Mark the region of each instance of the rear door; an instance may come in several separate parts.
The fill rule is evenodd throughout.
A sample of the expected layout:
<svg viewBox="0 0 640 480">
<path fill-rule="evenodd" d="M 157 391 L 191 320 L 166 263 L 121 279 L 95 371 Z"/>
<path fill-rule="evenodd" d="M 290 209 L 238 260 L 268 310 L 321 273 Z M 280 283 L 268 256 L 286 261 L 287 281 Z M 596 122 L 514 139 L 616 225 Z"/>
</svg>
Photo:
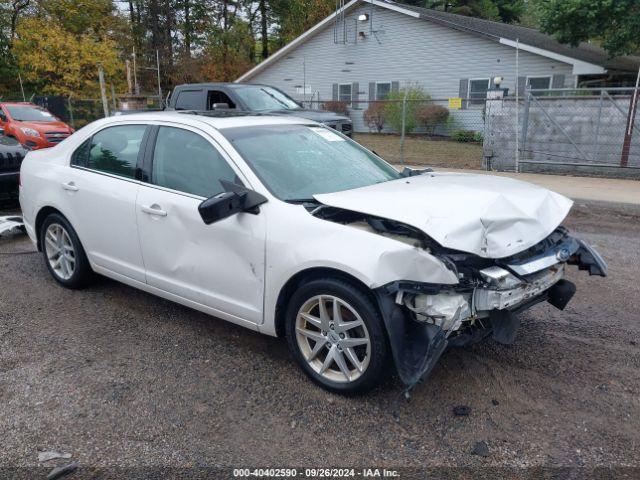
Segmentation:
<svg viewBox="0 0 640 480">
<path fill-rule="evenodd" d="M 147 124 L 125 124 L 103 128 L 81 145 L 72 155 L 71 168 L 65 169 L 60 187 L 64 193 L 65 211 L 82 242 L 90 261 L 96 266 L 141 282 L 145 281 L 144 268 L 137 232 L 135 204 L 139 186 L 137 177 L 138 161 L 142 159 L 142 145 L 146 140 Z"/>
<path fill-rule="evenodd" d="M 148 284 L 152 286 L 214 310 L 213 313 L 239 323 L 257 324 L 261 322 L 264 287 L 265 243 L 265 214 L 240 213 L 210 225 L 205 225 L 198 212 L 198 206 L 205 199 L 223 191 L 220 180 L 225 180 L 240 184 L 245 182 L 240 173 L 214 141 L 205 133 L 194 128 L 163 125 L 155 128 L 147 154 L 149 161 L 147 182 L 141 184 L 138 196 L 136 213 Z"/>
</svg>

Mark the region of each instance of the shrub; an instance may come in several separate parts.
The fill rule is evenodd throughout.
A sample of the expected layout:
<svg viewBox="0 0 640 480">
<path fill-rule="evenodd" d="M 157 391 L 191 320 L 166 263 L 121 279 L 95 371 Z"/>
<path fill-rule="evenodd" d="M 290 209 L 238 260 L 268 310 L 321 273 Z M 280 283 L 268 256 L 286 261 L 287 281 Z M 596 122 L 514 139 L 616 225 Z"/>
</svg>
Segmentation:
<svg viewBox="0 0 640 480">
<path fill-rule="evenodd" d="M 333 101 L 328 101 L 324 102 L 323 106 L 323 110 L 341 114 L 348 115 L 348 106 L 347 102 L 340 101 L 336 101 L 332 100 Z"/>
<path fill-rule="evenodd" d="M 431 104 L 420 108 L 417 112 L 417 120 L 419 124 L 425 126 L 428 135 L 433 135 L 437 126 L 446 122 L 449 116 L 449 110 L 443 106 Z"/>
<path fill-rule="evenodd" d="M 386 104 L 382 102 L 372 102 L 365 112 L 363 114 L 363 120 L 370 130 L 375 130 L 379 133 L 383 130 L 386 120 L 385 112 L 386 108 Z"/>
<path fill-rule="evenodd" d="M 409 86 L 409 87 L 390 93 L 387 99 L 388 101 L 385 108 L 385 115 L 386 121 L 396 132 L 401 132 L 402 127 L 403 105 L 403 100 L 406 92 L 407 97 L 405 127 L 405 132 L 411 132 L 417 125 L 417 121 L 416 114 L 418 110 L 426 101 L 430 100 L 430 96 L 419 86 Z"/>
<path fill-rule="evenodd" d="M 483 142 L 483 137 L 481 133 L 473 130 L 457 130 L 453 132 L 452 137 L 455 141 L 467 143 L 479 143 Z"/>
</svg>

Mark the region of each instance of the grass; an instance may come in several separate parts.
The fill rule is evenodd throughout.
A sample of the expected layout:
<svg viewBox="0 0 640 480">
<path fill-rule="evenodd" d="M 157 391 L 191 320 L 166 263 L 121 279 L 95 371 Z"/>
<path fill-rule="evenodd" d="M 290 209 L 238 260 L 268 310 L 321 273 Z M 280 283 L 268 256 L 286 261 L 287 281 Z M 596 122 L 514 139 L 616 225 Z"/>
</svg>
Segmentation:
<svg viewBox="0 0 640 480">
<path fill-rule="evenodd" d="M 405 138 L 405 151 L 404 156 L 406 165 L 418 165 L 435 166 L 449 168 L 480 169 L 482 164 L 483 148 L 481 144 L 463 143 L 445 140 L 432 140 L 425 137 L 412 135 Z M 367 148 L 374 151 L 379 155 L 391 163 L 400 163 L 400 136 L 391 134 L 360 134 L 354 134 L 354 139 Z"/>
</svg>

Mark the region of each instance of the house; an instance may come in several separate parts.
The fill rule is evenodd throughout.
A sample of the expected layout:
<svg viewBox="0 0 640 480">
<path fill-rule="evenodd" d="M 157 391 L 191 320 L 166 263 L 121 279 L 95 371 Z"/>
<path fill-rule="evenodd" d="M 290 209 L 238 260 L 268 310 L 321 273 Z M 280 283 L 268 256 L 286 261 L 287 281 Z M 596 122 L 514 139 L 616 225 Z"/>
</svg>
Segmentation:
<svg viewBox="0 0 640 480">
<path fill-rule="evenodd" d="M 579 85 L 600 86 L 616 86 L 633 84 L 640 65 L 640 57 L 609 58 L 603 50 L 588 44 L 573 47 L 559 43 L 549 36 L 532 29 L 381 0 L 353 0 L 347 3 L 340 2 L 341 8 L 236 80 L 240 82 L 269 84 L 279 88 L 299 101 L 314 102 L 337 100 L 348 103 L 356 132 L 369 130 L 362 122 L 362 114 L 371 100 L 384 100 L 389 93 L 408 84 L 418 84 L 434 99 L 464 98 L 461 107 L 468 112 L 455 112 L 463 123 L 473 124 L 471 118 L 482 117 L 481 110 L 495 76 L 503 77 L 502 87 L 514 94 L 517 80 L 520 95 L 528 84 L 532 89 L 573 88 Z"/>
</svg>

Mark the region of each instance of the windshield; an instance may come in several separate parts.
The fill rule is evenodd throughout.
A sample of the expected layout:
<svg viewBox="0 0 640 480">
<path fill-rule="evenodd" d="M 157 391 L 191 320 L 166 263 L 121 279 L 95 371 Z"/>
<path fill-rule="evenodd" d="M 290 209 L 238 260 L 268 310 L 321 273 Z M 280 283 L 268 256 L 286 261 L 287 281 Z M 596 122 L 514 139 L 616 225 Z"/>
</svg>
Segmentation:
<svg viewBox="0 0 640 480">
<path fill-rule="evenodd" d="M 241 127 L 220 130 L 226 137 L 272 193 L 277 197 L 286 201 L 312 200 L 313 195 L 346 190 L 371 185 L 401 178 L 400 174 L 391 166 L 363 148 L 353 141 L 325 127 L 301 125 L 261 125 L 263 126 Z"/>
<path fill-rule="evenodd" d="M 235 89 L 235 92 L 251 111 L 293 109 L 300 109 L 300 106 L 292 99 L 283 93 L 271 87 L 254 85 L 244 85 Z"/>
<path fill-rule="evenodd" d="M 53 122 L 58 120 L 50 113 L 42 108 L 32 106 L 28 106 L 6 105 L 5 107 L 8 111 L 12 119 L 16 121 L 26 121 L 49 122 Z"/>
</svg>

